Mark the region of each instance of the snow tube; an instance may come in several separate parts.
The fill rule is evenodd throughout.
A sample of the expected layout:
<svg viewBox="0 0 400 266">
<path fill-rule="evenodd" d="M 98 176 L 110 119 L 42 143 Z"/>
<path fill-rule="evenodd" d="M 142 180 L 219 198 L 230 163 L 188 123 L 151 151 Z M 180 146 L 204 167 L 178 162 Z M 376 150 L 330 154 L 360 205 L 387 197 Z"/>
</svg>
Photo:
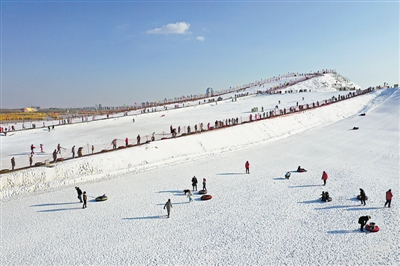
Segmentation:
<svg viewBox="0 0 400 266">
<path fill-rule="evenodd" d="M 201 190 L 197 193 L 202 194 L 207 194 L 207 190 Z"/>
<path fill-rule="evenodd" d="M 126 146 L 119 146 L 118 149 L 122 149 L 126 148 Z"/>
<path fill-rule="evenodd" d="M 365 227 L 366 230 L 370 232 L 377 232 L 381 229 L 376 225 L 372 226 L 369 224 L 368 223 Z"/>
<path fill-rule="evenodd" d="M 201 200 L 209 200 L 213 197 L 210 195 L 203 195 L 202 197 L 201 195 Z"/>
<path fill-rule="evenodd" d="M 94 200 L 99 201 L 104 201 L 108 199 L 108 197 L 104 195 L 100 196 L 95 198 L 97 199 Z"/>
<path fill-rule="evenodd" d="M 358 130 L 360 128 L 358 127 L 353 127 L 353 130 Z"/>
<path fill-rule="evenodd" d="M 361 200 L 361 195 L 358 195 L 357 198 L 359 200 Z M 368 197 L 366 195 L 365 200 L 368 200 Z"/>
<path fill-rule="evenodd" d="M 331 202 L 332 200 L 331 196 L 330 198 L 329 196 L 327 200 L 322 200 L 322 198 L 320 199 L 324 202 Z"/>
<path fill-rule="evenodd" d="M 367 114 L 363 113 L 361 114 L 359 115 L 361 116 L 365 116 Z"/>
<path fill-rule="evenodd" d="M 297 172 L 307 172 L 307 170 L 303 169 L 299 169 L 301 170 L 297 170 Z"/>
<path fill-rule="evenodd" d="M 64 158 L 57 158 L 57 161 L 64 161 Z"/>
<path fill-rule="evenodd" d="M 102 153 L 107 152 L 109 151 L 106 149 L 102 149 L 104 150 L 101 150 Z"/>
</svg>

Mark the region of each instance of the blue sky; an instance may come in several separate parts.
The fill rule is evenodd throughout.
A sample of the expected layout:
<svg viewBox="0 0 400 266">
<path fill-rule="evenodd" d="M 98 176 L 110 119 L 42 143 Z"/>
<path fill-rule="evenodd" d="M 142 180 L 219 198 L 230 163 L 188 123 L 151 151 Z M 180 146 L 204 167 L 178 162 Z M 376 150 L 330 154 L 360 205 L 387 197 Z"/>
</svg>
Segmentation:
<svg viewBox="0 0 400 266">
<path fill-rule="evenodd" d="M 389 82 L 391 84 L 399 82 L 399 1 L 240 1 L 234 2 L 212 1 L 89 1 L 1 1 L 1 108 L 20 108 L 28 106 L 53 107 L 80 107 L 101 104 L 105 106 L 119 106 L 195 94 L 203 94 L 208 87 L 220 90 L 289 72 L 306 72 L 323 69 L 336 69 L 338 73 L 352 80 L 364 88 Z"/>
</svg>

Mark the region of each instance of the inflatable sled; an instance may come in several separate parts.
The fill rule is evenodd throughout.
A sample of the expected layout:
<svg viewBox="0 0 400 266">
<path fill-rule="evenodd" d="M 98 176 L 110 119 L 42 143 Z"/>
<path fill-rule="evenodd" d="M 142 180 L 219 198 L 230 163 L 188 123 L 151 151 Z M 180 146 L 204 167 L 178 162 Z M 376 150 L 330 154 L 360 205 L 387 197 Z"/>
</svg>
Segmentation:
<svg viewBox="0 0 400 266">
<path fill-rule="evenodd" d="M 377 232 L 381 229 L 376 225 L 374 224 L 376 223 L 369 223 L 371 224 L 367 224 L 365 227 L 366 230 L 370 232 Z"/>
<path fill-rule="evenodd" d="M 207 190 L 201 190 L 197 192 L 200 194 L 207 194 Z"/>
<path fill-rule="evenodd" d="M 306 172 L 308 171 L 302 168 L 301 169 L 297 169 L 297 172 Z"/>
<path fill-rule="evenodd" d="M 361 114 L 359 115 L 361 116 L 365 116 L 367 114 L 363 113 Z"/>
<path fill-rule="evenodd" d="M 100 196 L 96 197 L 96 199 L 94 200 L 99 201 L 104 201 L 108 199 L 109 198 L 105 195 Z"/>
<path fill-rule="evenodd" d="M 332 198 L 330 197 L 326 198 L 328 199 L 324 198 L 320 199 L 324 202 L 331 202 L 332 200 Z"/>
<path fill-rule="evenodd" d="M 353 127 L 353 130 L 358 130 L 360 128 L 358 127 Z"/>
<path fill-rule="evenodd" d="M 203 195 L 202 197 L 201 195 L 201 200 L 209 200 L 213 197 L 210 195 Z"/>
</svg>

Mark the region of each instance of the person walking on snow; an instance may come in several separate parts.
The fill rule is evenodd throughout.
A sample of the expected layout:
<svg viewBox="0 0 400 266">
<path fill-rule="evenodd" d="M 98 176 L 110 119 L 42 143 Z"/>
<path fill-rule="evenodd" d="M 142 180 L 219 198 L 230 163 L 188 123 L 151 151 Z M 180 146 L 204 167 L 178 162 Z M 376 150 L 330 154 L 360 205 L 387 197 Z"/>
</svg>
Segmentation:
<svg viewBox="0 0 400 266">
<path fill-rule="evenodd" d="M 75 156 L 75 144 L 72 148 L 71 153 L 72 151 L 72 158 L 76 157 Z"/>
<path fill-rule="evenodd" d="M 203 190 L 206 190 L 206 178 L 203 178 Z"/>
<path fill-rule="evenodd" d="M 164 209 L 167 209 L 167 215 L 168 219 L 170 217 L 170 213 L 172 206 L 171 200 L 169 198 L 168 200 L 166 203 L 165 202 Z"/>
<path fill-rule="evenodd" d="M 82 206 L 83 209 L 87 207 L 87 198 L 86 191 L 84 191 L 83 194 L 83 208 Z"/>
<path fill-rule="evenodd" d="M 387 204 L 390 209 L 391 205 L 391 202 L 393 195 L 391 191 L 391 189 L 389 189 L 386 193 L 386 201 L 384 206 L 386 207 Z"/>
<path fill-rule="evenodd" d="M 370 216 L 361 216 L 358 221 L 358 222 L 360 225 L 360 231 L 364 231 L 363 229 L 366 224 L 371 218 Z"/>
<path fill-rule="evenodd" d="M 34 154 L 34 151 L 35 147 L 32 143 L 31 145 L 31 154 Z"/>
<path fill-rule="evenodd" d="M 77 197 L 80 201 L 80 203 L 84 202 L 82 200 L 82 191 L 79 187 L 75 187 L 76 191 L 77 191 L 78 197 Z"/>
<path fill-rule="evenodd" d="M 192 181 L 192 183 L 193 191 L 197 191 L 197 184 L 198 182 L 196 177 L 194 176 L 191 181 Z"/>
<path fill-rule="evenodd" d="M 57 149 L 57 154 L 58 152 L 61 156 L 61 147 L 59 143 L 58 142 Z"/>
<path fill-rule="evenodd" d="M 321 178 L 324 182 L 324 187 L 326 184 L 326 182 L 328 178 L 328 174 L 324 171 L 323 170 L 322 178 Z"/>
<path fill-rule="evenodd" d="M 247 160 L 245 164 L 246 174 L 250 174 L 249 173 L 250 164 Z"/>
<path fill-rule="evenodd" d="M 188 200 L 189 198 L 189 203 L 193 201 L 193 195 L 191 191 L 189 189 L 189 192 L 187 194 Z"/>
</svg>

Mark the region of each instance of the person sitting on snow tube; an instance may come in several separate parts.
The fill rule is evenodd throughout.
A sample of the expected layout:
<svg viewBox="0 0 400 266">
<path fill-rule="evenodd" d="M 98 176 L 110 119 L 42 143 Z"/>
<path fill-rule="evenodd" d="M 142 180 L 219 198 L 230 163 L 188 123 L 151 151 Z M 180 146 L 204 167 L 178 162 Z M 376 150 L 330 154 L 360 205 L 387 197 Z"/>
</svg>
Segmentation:
<svg viewBox="0 0 400 266">
<path fill-rule="evenodd" d="M 322 191 L 321 197 L 322 195 L 322 201 L 325 202 L 330 201 L 333 199 L 329 196 L 329 192 L 325 191 L 327 192 Z"/>
<path fill-rule="evenodd" d="M 325 201 L 327 200 L 326 195 L 324 191 L 322 191 L 321 197 L 323 202 L 327 202 Z"/>
<path fill-rule="evenodd" d="M 297 172 L 308 172 L 303 168 L 302 168 L 299 166 L 298 165 Z"/>
<path fill-rule="evenodd" d="M 291 174 L 292 173 L 288 172 L 285 174 L 285 178 L 288 179 L 290 178 Z"/>
<path fill-rule="evenodd" d="M 96 198 L 96 201 L 104 201 L 108 199 L 108 198 L 104 193 L 103 195 Z"/>
</svg>

